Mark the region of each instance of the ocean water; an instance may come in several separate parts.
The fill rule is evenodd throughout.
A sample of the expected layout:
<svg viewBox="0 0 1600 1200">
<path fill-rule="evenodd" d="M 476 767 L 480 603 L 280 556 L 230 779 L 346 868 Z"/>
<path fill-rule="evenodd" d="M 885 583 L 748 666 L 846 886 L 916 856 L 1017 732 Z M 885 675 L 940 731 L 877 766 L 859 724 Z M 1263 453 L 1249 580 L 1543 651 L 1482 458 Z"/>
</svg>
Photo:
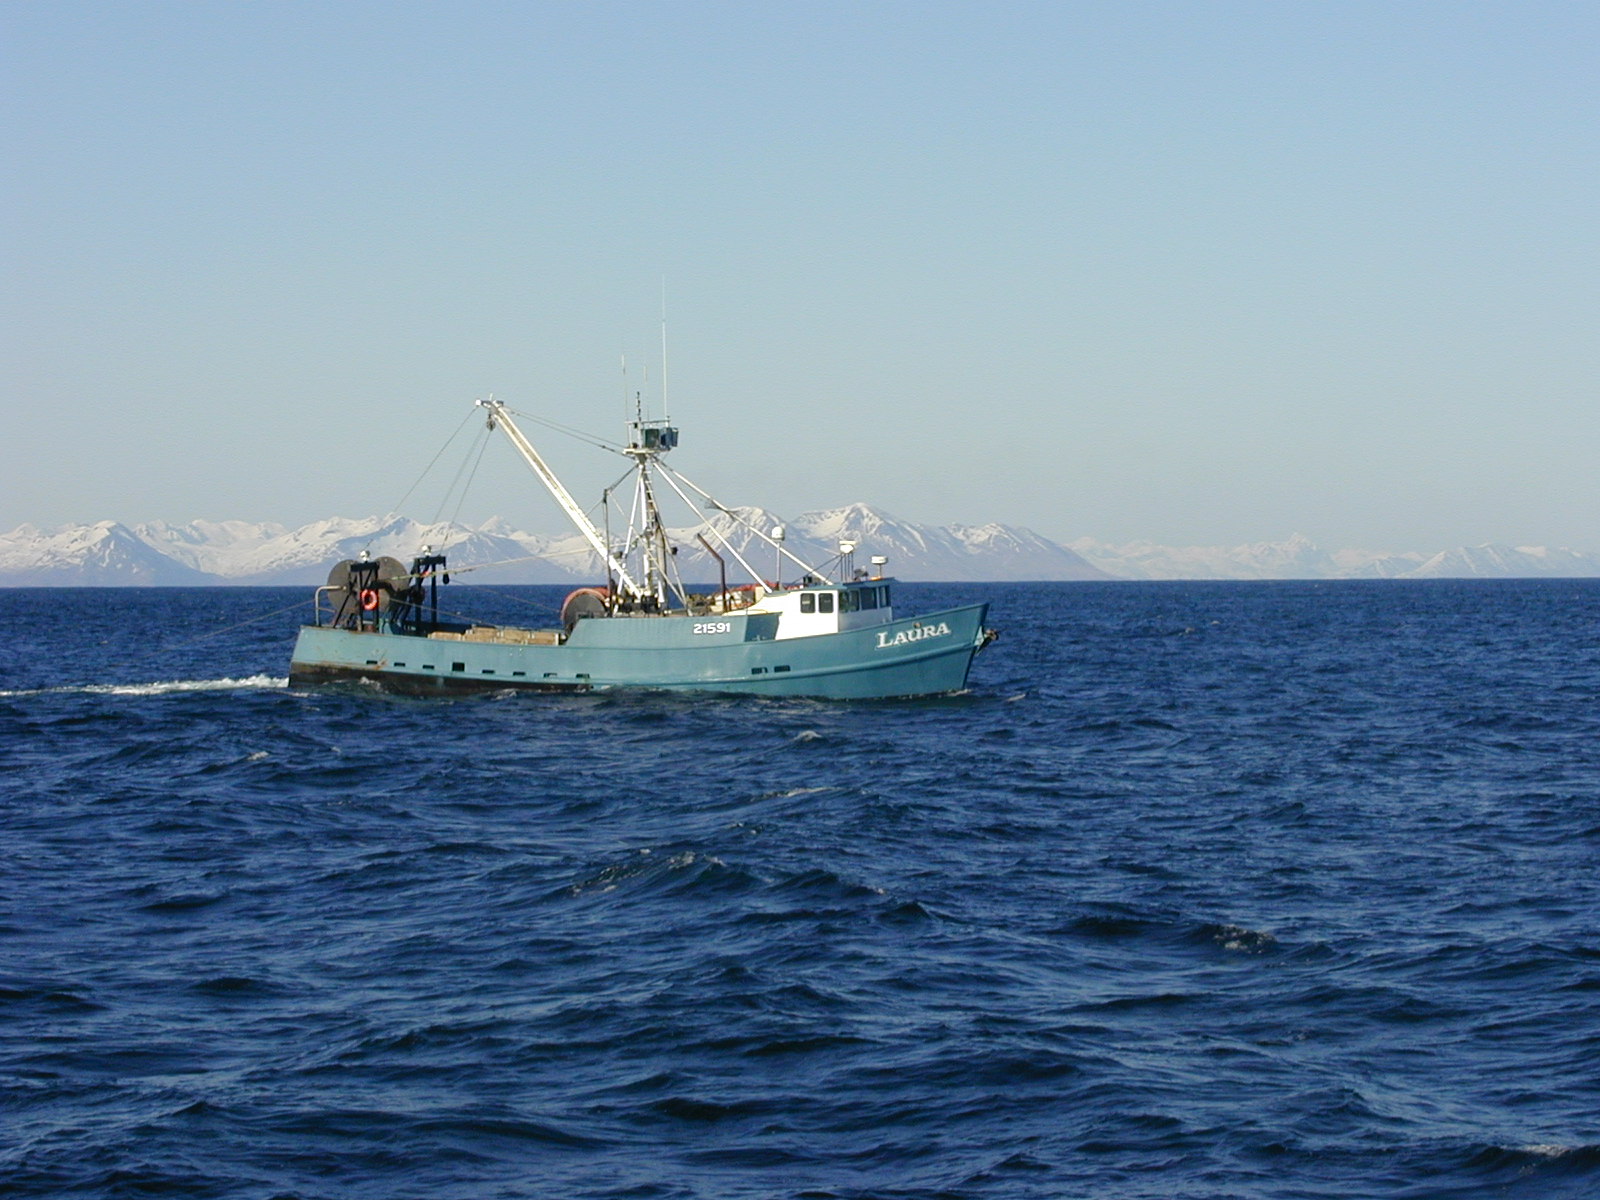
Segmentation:
<svg viewBox="0 0 1600 1200">
<path fill-rule="evenodd" d="M 902 609 L 988 598 L 1002 638 L 976 661 L 970 693 L 929 701 L 848 704 L 637 694 L 409 699 L 283 686 L 294 625 L 310 608 L 303 590 L 0 591 L 0 1195 L 9 1197 L 478 1198 L 1589 1197 L 1600 1188 L 1600 581 L 901 586 Z M 490 589 L 490 607 L 548 617 L 559 590 Z"/>
</svg>

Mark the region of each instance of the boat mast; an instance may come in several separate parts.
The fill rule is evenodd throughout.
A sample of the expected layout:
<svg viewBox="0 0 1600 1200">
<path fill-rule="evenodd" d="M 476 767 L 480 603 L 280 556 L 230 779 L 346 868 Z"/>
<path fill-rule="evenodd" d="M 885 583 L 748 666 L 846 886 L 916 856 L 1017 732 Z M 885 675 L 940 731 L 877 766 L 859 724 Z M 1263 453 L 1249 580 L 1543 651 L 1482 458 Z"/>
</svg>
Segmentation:
<svg viewBox="0 0 1600 1200">
<path fill-rule="evenodd" d="M 642 397 L 636 394 L 634 419 L 629 424 L 629 439 L 623 453 L 634 460 L 637 472 L 636 499 L 637 529 L 645 579 L 645 592 L 664 608 L 669 602 L 669 587 L 675 586 L 681 593 L 681 584 L 671 578 L 671 557 L 650 471 L 662 454 L 676 446 L 679 432 L 664 419 L 644 419 Z"/>
<path fill-rule="evenodd" d="M 526 437 L 511 419 L 503 402 L 491 398 L 476 402 L 488 410 L 488 423 L 491 430 L 497 427 L 502 430 L 579 531 L 619 579 L 623 588 L 635 595 L 642 595 L 642 590 L 629 574 L 624 563 L 615 555 L 600 533 L 549 468 Z"/>
</svg>

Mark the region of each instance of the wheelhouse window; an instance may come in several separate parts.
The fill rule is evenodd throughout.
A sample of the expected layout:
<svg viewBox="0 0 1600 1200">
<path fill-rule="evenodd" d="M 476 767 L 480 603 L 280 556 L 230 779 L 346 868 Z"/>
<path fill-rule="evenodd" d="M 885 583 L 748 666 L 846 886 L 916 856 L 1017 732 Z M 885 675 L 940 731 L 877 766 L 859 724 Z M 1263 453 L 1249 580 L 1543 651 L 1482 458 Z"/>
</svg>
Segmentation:
<svg viewBox="0 0 1600 1200">
<path fill-rule="evenodd" d="M 816 598 L 815 594 L 807 592 L 800 595 L 799 600 L 799 609 L 801 613 L 806 614 L 814 613 L 816 610 Z"/>
<path fill-rule="evenodd" d="M 828 592 L 824 592 L 817 595 L 818 613 L 828 614 L 834 612 L 834 593 Z"/>
<path fill-rule="evenodd" d="M 878 590 L 875 586 L 860 590 L 861 606 L 862 610 L 875 610 L 878 606 Z"/>
</svg>

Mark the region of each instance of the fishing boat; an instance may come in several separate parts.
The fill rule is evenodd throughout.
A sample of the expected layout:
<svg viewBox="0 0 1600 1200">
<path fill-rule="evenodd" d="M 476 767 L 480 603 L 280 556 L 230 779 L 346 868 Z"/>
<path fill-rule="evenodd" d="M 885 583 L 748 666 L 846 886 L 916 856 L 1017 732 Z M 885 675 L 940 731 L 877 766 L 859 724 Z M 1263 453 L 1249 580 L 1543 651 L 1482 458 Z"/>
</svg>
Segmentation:
<svg viewBox="0 0 1600 1200">
<path fill-rule="evenodd" d="M 856 543 L 841 540 L 838 555 L 821 564 L 804 562 L 785 546 L 783 529 L 752 526 L 662 460 L 678 443 L 678 430 L 665 419 L 646 419 L 640 410 L 627 425 L 627 444 L 613 448 L 630 460 L 631 504 L 627 531 L 616 541 L 577 504 L 500 400 L 481 400 L 489 430 L 504 434 L 574 525 L 606 572 L 606 580 L 567 595 L 558 621 L 546 629 L 477 624 L 440 610 L 439 590 L 450 578 L 447 557 L 424 548 L 409 565 L 391 557 L 341 561 L 315 594 L 313 623 L 299 629 L 288 676 L 291 686 L 357 682 L 399 692 L 431 694 L 510 689 L 563 692 L 639 688 L 841 699 L 918 697 L 964 690 L 973 658 L 996 634 L 985 627 L 986 603 L 910 616 L 896 615 L 895 581 L 880 574 L 886 558 L 871 556 L 871 570 L 855 566 Z M 726 515 L 727 521 L 704 521 L 694 537 L 719 566 L 716 586 L 686 587 L 657 500 L 670 491 L 693 508 Z M 759 543 L 774 555 L 780 577 L 766 579 L 748 560 Z M 729 585 L 729 562 L 749 579 Z"/>
</svg>

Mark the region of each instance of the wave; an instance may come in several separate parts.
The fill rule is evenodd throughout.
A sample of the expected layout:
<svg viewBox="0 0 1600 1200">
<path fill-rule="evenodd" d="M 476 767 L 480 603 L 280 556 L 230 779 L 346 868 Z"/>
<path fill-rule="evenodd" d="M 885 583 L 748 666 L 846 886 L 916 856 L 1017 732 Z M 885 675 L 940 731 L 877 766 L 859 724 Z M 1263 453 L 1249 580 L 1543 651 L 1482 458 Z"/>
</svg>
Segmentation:
<svg viewBox="0 0 1600 1200">
<path fill-rule="evenodd" d="M 643 848 L 627 861 L 610 865 L 589 877 L 567 886 L 563 891 L 574 897 L 587 893 L 604 894 L 627 888 L 641 887 L 649 893 L 676 894 L 706 888 L 722 891 L 741 891 L 758 884 L 756 878 L 742 868 L 730 866 L 719 857 L 692 850 L 683 850 L 657 855 L 653 848 Z"/>
<path fill-rule="evenodd" d="M 55 625 L 21 612 L 13 657 L 0 665 L 0 700 L 0 842 L 5 848 L 0 1060 L 14 1145 L 0 1150 L 5 1197 L 282 1196 L 843 1197 L 1342 1197 L 1577 1200 L 1600 1194 L 1592 1052 L 1600 1044 L 1599 801 L 1600 707 L 1589 703 L 1600 579 L 1578 604 L 1550 590 L 1545 610 L 1479 591 L 1457 604 L 1445 583 L 1327 595 L 1288 585 L 1117 585 L 1003 593 L 1022 632 L 979 657 L 969 701 L 869 705 L 615 692 L 521 697 L 518 703 L 367 702 L 283 687 L 282 632 L 205 656 L 138 661 L 82 634 L 103 598 L 0 590 L 0 602 L 38 601 Z M 220 594 L 160 595 L 151 620 L 118 623 L 134 652 L 152 627 L 211 627 Z M 1547 720 L 1541 729 L 1460 727 L 1463 716 L 1501 712 Z M 1126 629 L 1190 626 L 1197 636 L 1129 642 Z M 1232 605 L 1220 631 L 1206 626 L 1214 593 Z M 1070 638 L 1041 617 L 1071 611 Z"/>
<path fill-rule="evenodd" d="M 250 690 L 281 690 L 288 686 L 288 678 L 259 674 L 245 677 L 195 680 L 174 680 L 126 684 L 90 684 L 14 690 L 0 690 L 0 698 L 10 698 L 45 695 L 84 695 L 151 696 L 196 692 Z"/>
</svg>

